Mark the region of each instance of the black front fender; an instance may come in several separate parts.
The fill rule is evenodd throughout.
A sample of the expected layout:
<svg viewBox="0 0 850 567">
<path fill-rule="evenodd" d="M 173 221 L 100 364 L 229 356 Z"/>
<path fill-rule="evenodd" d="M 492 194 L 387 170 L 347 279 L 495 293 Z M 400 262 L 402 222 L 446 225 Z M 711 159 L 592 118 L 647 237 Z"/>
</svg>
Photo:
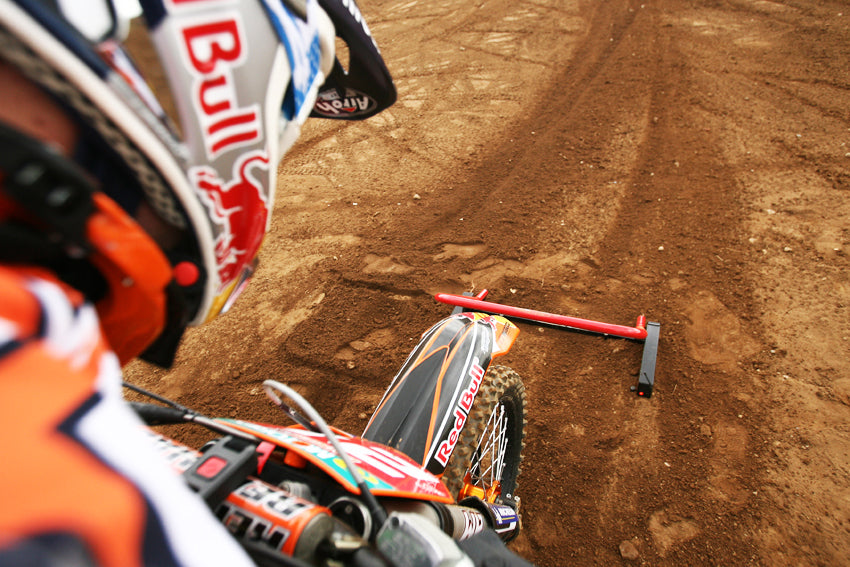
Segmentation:
<svg viewBox="0 0 850 567">
<path fill-rule="evenodd" d="M 448 462 L 484 376 L 493 358 L 508 351 L 519 332 L 517 327 L 502 317 L 473 313 L 459 313 L 438 323 L 426 332 L 393 380 L 364 430 L 362 437 L 396 449 L 406 454 L 434 475 L 441 475 Z"/>
</svg>

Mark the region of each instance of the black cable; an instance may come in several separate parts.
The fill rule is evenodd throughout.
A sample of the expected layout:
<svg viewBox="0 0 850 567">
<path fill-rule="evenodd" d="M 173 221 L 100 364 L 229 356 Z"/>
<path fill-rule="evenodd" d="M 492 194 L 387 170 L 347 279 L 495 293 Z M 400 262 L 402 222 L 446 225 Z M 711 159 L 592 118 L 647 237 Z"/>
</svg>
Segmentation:
<svg viewBox="0 0 850 567">
<path fill-rule="evenodd" d="M 123 380 L 122 384 L 124 387 L 174 408 L 185 412 L 194 414 L 194 412 L 188 408 L 177 403 L 167 398 L 160 396 L 141 387 L 140 387 Z"/>
</svg>

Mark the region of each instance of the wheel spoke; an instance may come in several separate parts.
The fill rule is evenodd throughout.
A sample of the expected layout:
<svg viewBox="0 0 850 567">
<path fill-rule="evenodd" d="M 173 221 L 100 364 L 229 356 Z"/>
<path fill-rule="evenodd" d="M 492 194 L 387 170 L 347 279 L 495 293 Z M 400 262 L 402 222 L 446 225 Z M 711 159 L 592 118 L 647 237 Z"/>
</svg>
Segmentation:
<svg viewBox="0 0 850 567">
<path fill-rule="evenodd" d="M 507 418 L 504 405 L 499 402 L 490 417 L 476 449 L 470 468 L 470 475 L 476 483 L 486 490 L 500 480 L 505 466 L 505 455 L 507 447 Z"/>
<path fill-rule="evenodd" d="M 497 463 L 497 469 L 496 478 L 501 480 L 505 465 L 505 456 L 507 449 L 507 440 L 508 422 L 506 412 L 503 405 L 499 403 L 500 415 L 498 431 L 499 436 L 498 440 Z"/>
</svg>

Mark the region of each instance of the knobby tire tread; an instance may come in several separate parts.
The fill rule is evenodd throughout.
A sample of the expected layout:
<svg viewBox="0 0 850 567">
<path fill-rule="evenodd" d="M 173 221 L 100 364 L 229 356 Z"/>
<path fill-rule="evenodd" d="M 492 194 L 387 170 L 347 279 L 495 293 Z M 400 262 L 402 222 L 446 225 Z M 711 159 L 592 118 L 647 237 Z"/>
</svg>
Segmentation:
<svg viewBox="0 0 850 567">
<path fill-rule="evenodd" d="M 525 389 L 520 376 L 509 367 L 495 365 L 490 367 L 484 377 L 475 401 L 464 426 L 459 440 L 444 472 L 442 480 L 453 496 L 457 498 L 477 445 L 498 402 L 503 399 L 512 414 L 512 423 L 520 429 L 509 432 L 510 444 L 502 481 L 502 493 L 514 495 L 516 489 L 517 481 L 521 468 L 522 451 L 525 445 L 526 416 Z"/>
</svg>

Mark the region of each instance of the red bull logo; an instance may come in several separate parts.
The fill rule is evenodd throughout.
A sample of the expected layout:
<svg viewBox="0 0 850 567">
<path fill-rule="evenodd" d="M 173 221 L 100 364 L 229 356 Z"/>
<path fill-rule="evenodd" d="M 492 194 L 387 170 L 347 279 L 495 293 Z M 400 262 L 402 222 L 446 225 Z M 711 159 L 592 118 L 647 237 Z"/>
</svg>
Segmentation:
<svg viewBox="0 0 850 567">
<path fill-rule="evenodd" d="M 441 465 L 446 466 L 460 435 L 481 384 L 485 372 L 484 368 L 480 366 L 478 357 L 474 357 L 469 374 L 471 378 L 470 382 L 468 386 L 461 396 L 457 405 L 454 409 L 454 415 L 455 420 L 452 428 L 448 435 L 440 444 L 434 457 Z"/>
<path fill-rule="evenodd" d="M 234 163 L 231 181 L 224 181 L 214 169 L 208 166 L 200 166 L 190 170 L 189 177 L 202 201 L 208 210 L 213 224 L 215 243 L 215 253 L 220 285 L 219 292 L 235 279 L 247 263 L 255 257 L 263 238 L 268 221 L 269 207 L 264 183 L 257 179 L 268 174 L 269 160 L 266 152 L 258 150 L 244 154 Z"/>
</svg>

